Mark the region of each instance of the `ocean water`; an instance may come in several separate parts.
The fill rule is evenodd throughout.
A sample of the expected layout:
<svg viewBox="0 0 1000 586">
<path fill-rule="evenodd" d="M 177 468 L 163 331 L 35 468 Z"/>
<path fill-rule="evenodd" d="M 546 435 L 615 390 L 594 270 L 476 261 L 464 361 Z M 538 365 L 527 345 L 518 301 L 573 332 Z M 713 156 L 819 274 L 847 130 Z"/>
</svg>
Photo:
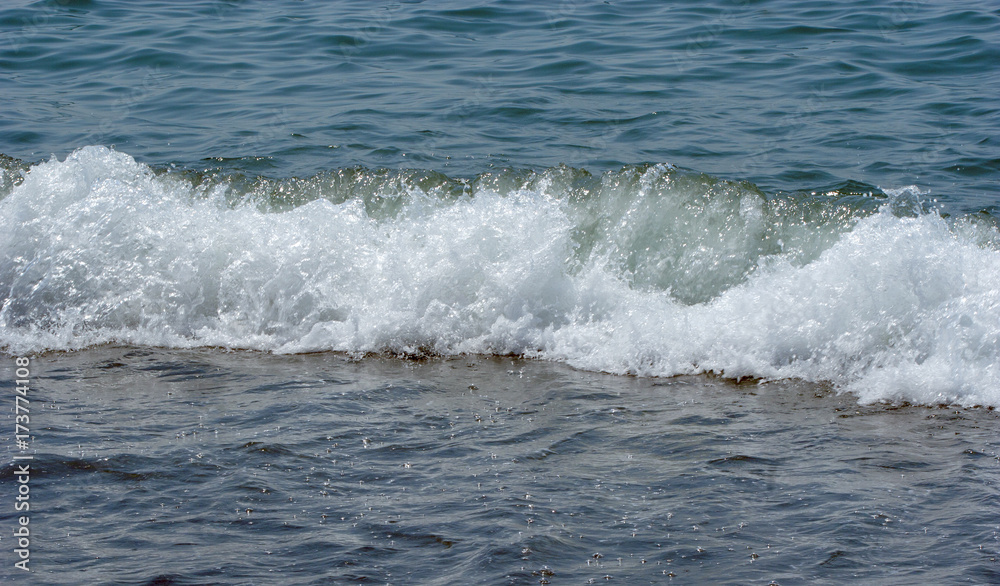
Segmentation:
<svg viewBox="0 0 1000 586">
<path fill-rule="evenodd" d="M 0 335 L 8 417 L 0 510 L 1 576 L 27 583 L 514 583 L 1000 583 L 1000 425 L 994 412 L 1000 402 L 1000 10 L 992 3 L 817 3 L 805 1 L 609 2 L 336 2 L 43 0 L 0 7 Z M 31 455 L 31 574 L 16 567 L 18 468 Z M 18 428 L 16 396 L 18 357 L 29 360 L 30 432 Z"/>
</svg>

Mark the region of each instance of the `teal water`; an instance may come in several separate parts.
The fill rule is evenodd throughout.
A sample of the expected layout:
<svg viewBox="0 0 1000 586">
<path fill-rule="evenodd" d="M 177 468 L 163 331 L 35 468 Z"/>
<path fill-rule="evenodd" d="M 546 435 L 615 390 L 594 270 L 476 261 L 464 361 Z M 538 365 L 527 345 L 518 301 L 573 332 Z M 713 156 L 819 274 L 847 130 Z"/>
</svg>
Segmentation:
<svg viewBox="0 0 1000 586">
<path fill-rule="evenodd" d="M 0 152 L 32 163 L 89 144 L 113 145 L 147 163 L 191 168 L 222 167 L 282 178 L 353 166 L 431 169 L 466 178 L 498 165 L 541 170 L 562 163 L 600 173 L 626 164 L 667 162 L 730 179 L 752 181 L 766 191 L 821 190 L 850 180 L 887 189 L 915 184 L 966 212 L 994 206 L 999 177 L 1000 14 L 993 2 L 967 2 L 960 8 L 928 2 L 838 3 L 728 1 L 677 3 L 564 1 L 544 8 L 517 1 L 485 2 L 148 2 L 54 1 L 7 3 L 0 16 L 0 90 L 6 103 L 0 113 Z"/>
<path fill-rule="evenodd" d="M 0 575 L 26 584 L 635 583 L 828 584 L 997 583 L 1000 579 L 998 420 L 1000 401 L 1000 9 L 988 1 L 962 4 L 776 1 L 646 2 L 399 2 L 42 0 L 0 6 L 0 338 L 7 418 L 0 483 Z M 32 454 L 32 575 L 13 567 L 15 456 Z M 30 357 L 31 436 L 25 449 L 14 442 L 14 356 Z"/>
</svg>

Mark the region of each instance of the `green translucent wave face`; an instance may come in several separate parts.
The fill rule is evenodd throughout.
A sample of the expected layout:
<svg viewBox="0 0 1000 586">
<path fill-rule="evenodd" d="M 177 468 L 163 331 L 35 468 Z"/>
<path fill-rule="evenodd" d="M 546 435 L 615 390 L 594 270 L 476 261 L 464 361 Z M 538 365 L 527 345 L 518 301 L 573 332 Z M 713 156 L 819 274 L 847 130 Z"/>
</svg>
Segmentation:
<svg viewBox="0 0 1000 586">
<path fill-rule="evenodd" d="M 19 160 L 0 153 L 0 200 L 8 195 L 13 188 L 23 180 L 23 174 L 28 170 L 28 165 Z"/>
<path fill-rule="evenodd" d="M 848 183 L 825 190 L 767 196 L 751 183 L 726 181 L 704 174 L 663 165 L 628 166 L 596 176 L 584 170 L 561 166 L 540 171 L 501 169 L 489 171 L 470 179 L 456 179 L 433 171 L 350 168 L 321 173 L 309 178 L 273 179 L 217 172 L 168 174 L 191 182 L 201 194 L 222 193 L 230 206 L 252 205 L 265 212 L 281 213 L 321 198 L 336 204 L 359 202 L 370 220 L 380 223 L 405 222 L 408 217 L 489 191 L 504 196 L 525 191 L 558 203 L 572 225 L 573 253 L 566 265 L 571 272 L 598 262 L 635 288 L 668 291 L 676 300 L 689 304 L 707 301 L 742 281 L 763 263 L 778 259 L 800 265 L 812 261 L 860 218 L 872 213 L 886 201 L 886 194 L 868 185 Z"/>
<path fill-rule="evenodd" d="M 322 198 L 335 205 L 359 206 L 366 220 L 385 227 L 404 226 L 433 212 L 490 194 L 528 212 L 532 202 L 557 207 L 570 227 L 565 237 L 571 242 L 563 267 L 570 275 L 589 268 L 604 269 L 636 290 L 663 291 L 684 305 L 708 302 L 770 262 L 803 266 L 814 261 L 860 219 L 888 204 L 899 217 L 927 212 L 926 206 L 911 194 L 892 197 L 868 184 L 848 182 L 811 191 L 767 195 L 751 183 L 723 180 L 709 175 L 662 164 L 624 167 L 598 175 L 562 165 L 540 171 L 499 168 L 468 178 L 455 178 L 433 171 L 415 169 L 395 170 L 356 167 L 331 170 L 310 177 L 277 179 L 220 169 L 201 171 L 155 168 L 156 179 L 177 196 L 213 200 L 229 208 L 253 208 L 266 214 L 282 214 Z M 953 229 L 974 235 L 983 246 L 997 246 L 996 218 L 988 212 L 951 220 Z M 28 165 L 6 156 L 0 160 L 0 194 L 5 195 L 22 180 Z"/>
</svg>

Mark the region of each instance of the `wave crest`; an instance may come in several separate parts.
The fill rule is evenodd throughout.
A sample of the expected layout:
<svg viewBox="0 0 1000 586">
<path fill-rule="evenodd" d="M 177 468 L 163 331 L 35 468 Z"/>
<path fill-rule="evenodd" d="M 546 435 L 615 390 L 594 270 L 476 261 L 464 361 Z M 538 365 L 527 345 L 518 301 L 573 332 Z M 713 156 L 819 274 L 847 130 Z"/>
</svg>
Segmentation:
<svg viewBox="0 0 1000 586">
<path fill-rule="evenodd" d="M 797 378 L 830 382 L 868 401 L 1000 404 L 1000 258 L 996 228 L 970 218 L 947 219 L 912 204 L 915 191 L 807 193 L 766 196 L 754 187 L 664 165 L 629 167 L 599 176 L 561 166 L 543 171 L 495 171 L 470 179 L 453 179 L 433 172 L 343 169 L 303 179 L 236 178 L 156 170 L 104 147 L 85 147 L 61 162 L 55 159 L 32 167 L 0 203 L 0 292 L 0 344 L 10 352 L 74 349 L 107 342 L 182 347 L 209 345 L 286 352 L 331 350 L 348 352 L 524 354 L 607 372 L 662 376 L 713 371 L 729 377 Z"/>
</svg>

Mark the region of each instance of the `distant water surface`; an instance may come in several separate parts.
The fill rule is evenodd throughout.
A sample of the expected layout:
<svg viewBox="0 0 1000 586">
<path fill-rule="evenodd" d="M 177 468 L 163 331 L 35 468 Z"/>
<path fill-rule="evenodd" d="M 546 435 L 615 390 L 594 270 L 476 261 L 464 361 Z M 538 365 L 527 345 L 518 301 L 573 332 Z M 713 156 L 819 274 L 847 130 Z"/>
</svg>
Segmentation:
<svg viewBox="0 0 1000 586">
<path fill-rule="evenodd" d="M 727 178 L 753 181 L 764 190 L 814 190 L 851 180 L 885 188 L 917 185 L 969 212 L 994 205 L 1000 171 L 997 138 L 1000 127 L 1000 13 L 992 1 L 966 2 L 959 7 L 932 2 L 840 3 L 729 1 L 697 2 L 567 1 L 540 6 L 517 0 L 481 2 L 148 2 L 46 0 L 6 3 L 0 14 L 0 88 L 6 104 L 0 114 L 0 152 L 33 162 L 89 144 L 113 145 L 149 164 L 233 168 L 283 177 L 352 166 L 432 169 L 469 177 L 496 165 L 542 169 L 562 163 L 599 172 L 643 162 L 668 162 Z"/>
</svg>

